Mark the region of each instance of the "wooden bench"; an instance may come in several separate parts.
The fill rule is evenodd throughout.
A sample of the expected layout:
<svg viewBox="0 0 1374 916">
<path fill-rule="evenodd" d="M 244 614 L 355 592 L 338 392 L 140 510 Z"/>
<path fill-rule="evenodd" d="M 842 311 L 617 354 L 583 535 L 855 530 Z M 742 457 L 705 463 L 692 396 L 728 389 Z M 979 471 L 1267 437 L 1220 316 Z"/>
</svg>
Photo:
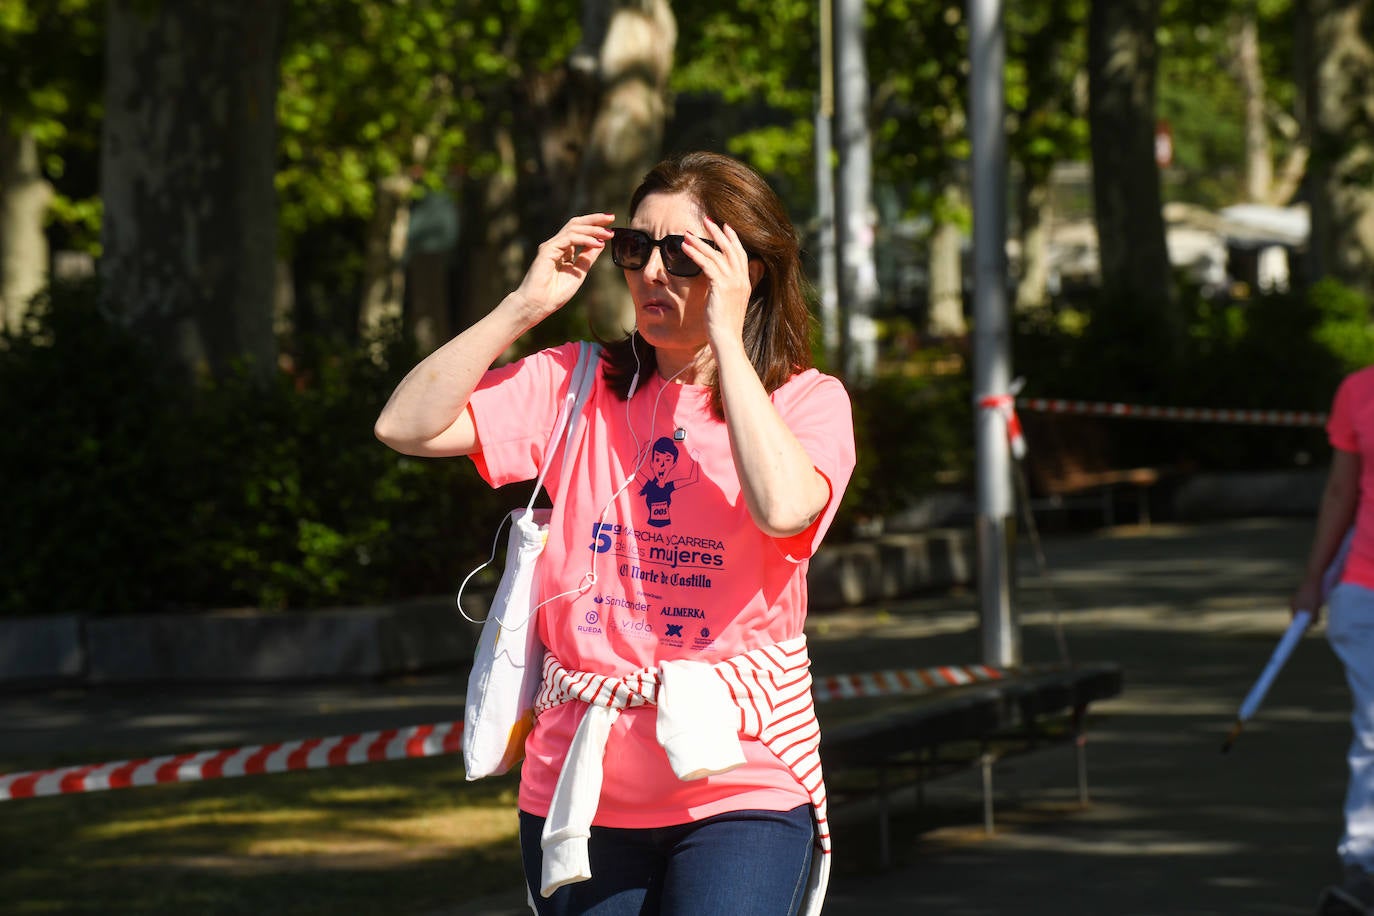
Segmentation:
<svg viewBox="0 0 1374 916">
<path fill-rule="evenodd" d="M 925 783 L 942 775 L 981 768 L 984 829 L 991 834 L 994 828 L 993 769 L 998 760 L 1069 742 L 1076 746 L 1076 778 L 1080 804 L 1088 805 L 1085 721 L 1090 703 L 1119 695 L 1123 687 L 1122 670 L 1116 663 L 1096 663 L 1058 669 L 1030 669 L 998 680 L 879 703 L 865 699 L 843 700 L 842 704 L 868 704 L 873 710 L 845 717 L 834 702 L 817 706 L 822 724 L 821 756 L 834 802 L 840 804 L 852 797 L 873 796 L 878 800 L 879 860 L 883 867 L 890 865 L 890 793 L 904 784 L 916 786 L 918 807 L 922 802 Z M 876 785 L 854 785 L 854 776 L 876 775 Z M 893 774 L 906 774 L 894 782 Z"/>
<path fill-rule="evenodd" d="M 1124 492 L 1135 499 L 1135 522 L 1147 526 L 1151 523 L 1149 492 L 1167 473 L 1165 469 L 1149 466 L 1126 467 L 1116 460 L 1102 418 L 1027 412 L 1020 416 L 1027 444 L 1027 454 L 1021 465 L 1025 468 L 1031 511 L 1056 511 L 1082 506 L 1100 508 L 1104 526 L 1116 525 L 1118 496 Z"/>
</svg>

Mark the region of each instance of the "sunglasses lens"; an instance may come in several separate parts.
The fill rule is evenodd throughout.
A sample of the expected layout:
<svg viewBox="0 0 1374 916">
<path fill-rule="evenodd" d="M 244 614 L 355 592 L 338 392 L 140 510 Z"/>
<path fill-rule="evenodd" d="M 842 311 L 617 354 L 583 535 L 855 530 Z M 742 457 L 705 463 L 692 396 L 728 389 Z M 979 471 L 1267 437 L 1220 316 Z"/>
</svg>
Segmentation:
<svg viewBox="0 0 1374 916">
<path fill-rule="evenodd" d="M 663 268 L 672 275 L 682 277 L 692 277 L 701 273 L 701 269 L 684 250 L 684 235 L 669 235 L 657 241 L 641 230 L 615 227 L 611 244 L 611 254 L 613 263 L 620 268 L 635 271 L 644 269 L 655 247 L 660 248 Z M 708 240 L 701 240 L 712 247 L 717 247 Z"/>
<path fill-rule="evenodd" d="M 636 270 L 642 269 L 654 244 L 645 233 L 636 230 L 622 229 L 615 229 L 612 241 L 612 259 L 615 264 L 623 269 Z"/>
<path fill-rule="evenodd" d="M 665 269 L 670 273 L 681 277 L 695 276 L 701 272 L 700 268 L 686 253 L 684 249 L 684 235 L 668 235 L 661 240 L 661 248 Z"/>
</svg>

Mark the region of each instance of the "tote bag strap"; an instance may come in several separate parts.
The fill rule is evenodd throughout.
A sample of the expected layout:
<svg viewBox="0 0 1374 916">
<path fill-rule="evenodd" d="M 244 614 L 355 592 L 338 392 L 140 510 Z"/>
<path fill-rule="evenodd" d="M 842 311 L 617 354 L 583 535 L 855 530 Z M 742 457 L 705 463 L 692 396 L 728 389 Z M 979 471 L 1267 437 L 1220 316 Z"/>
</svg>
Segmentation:
<svg viewBox="0 0 1374 916">
<path fill-rule="evenodd" d="M 553 433 L 550 438 L 536 483 L 526 510 L 532 512 L 555 451 L 575 434 L 576 424 L 591 389 L 599 361 L 600 347 L 584 341 L 579 343 L 579 355 Z M 473 618 L 462 606 L 462 597 L 468 583 L 472 578 L 494 562 L 506 522 L 511 520 L 512 514 L 507 514 L 502 520 L 493 539 L 491 556 L 467 574 L 460 584 L 457 596 L 457 606 L 463 617 L 473 623 L 483 623 L 484 619 Z M 562 479 L 567 480 L 569 476 L 566 468 Z"/>
<path fill-rule="evenodd" d="M 598 363 L 599 350 L 596 345 L 583 341 L 579 343 L 579 355 L 552 435 L 546 448 L 544 459 L 526 510 L 532 510 L 542 487 L 553 457 L 575 433 L 577 423 L 591 389 Z"/>
</svg>

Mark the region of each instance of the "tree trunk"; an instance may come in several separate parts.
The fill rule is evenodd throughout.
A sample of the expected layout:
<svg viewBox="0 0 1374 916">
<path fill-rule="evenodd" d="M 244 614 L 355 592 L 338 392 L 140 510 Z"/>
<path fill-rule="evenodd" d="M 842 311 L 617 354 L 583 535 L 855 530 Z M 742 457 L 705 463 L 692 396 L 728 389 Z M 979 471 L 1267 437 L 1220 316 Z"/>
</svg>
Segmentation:
<svg viewBox="0 0 1374 916">
<path fill-rule="evenodd" d="M 1245 121 L 1245 180 L 1247 199 L 1253 202 L 1269 202 L 1273 191 L 1274 177 L 1270 136 L 1267 124 L 1265 83 L 1261 66 L 1256 10 L 1251 3 L 1240 14 L 1235 33 L 1235 68 L 1244 99 Z"/>
<path fill-rule="evenodd" d="M 1159 16 L 1159 0 L 1095 0 L 1091 8 L 1089 34 L 1089 113 L 1093 174 L 1093 193 L 1101 269 L 1102 308 L 1147 311 L 1168 326 L 1176 322 L 1172 307 L 1173 294 L 1162 212 L 1159 169 L 1154 158 L 1156 47 L 1155 32 Z"/>
<path fill-rule="evenodd" d="M 406 311 L 406 325 L 408 333 L 421 353 L 429 353 L 447 341 L 452 334 L 451 324 L 448 317 L 450 295 L 448 277 L 449 252 L 415 252 L 409 258 L 407 286 L 409 294 L 409 306 Z"/>
<path fill-rule="evenodd" d="M 460 236 L 460 220 L 454 195 L 445 189 L 428 191 L 412 206 L 406 248 L 407 276 L 406 331 L 421 352 L 428 353 L 445 343 L 452 335 L 450 269 Z"/>
<path fill-rule="evenodd" d="M 533 246 L 555 232 L 571 215 L 598 210 L 612 211 L 624 221 L 631 193 L 660 156 L 666 112 L 665 94 L 677 29 L 666 0 L 582 0 L 582 38 L 563 69 L 529 75 L 509 88 L 509 96 L 489 98 L 485 103 L 512 111 L 511 124 L 491 124 L 483 145 L 496 152 L 503 165 L 494 173 L 466 180 L 461 197 L 461 235 L 457 262 L 464 267 L 458 277 L 457 326 L 465 327 L 492 308 L 524 275 Z M 621 272 L 603 256 L 572 305 L 544 322 L 532 337 L 535 344 L 585 335 L 588 320 L 596 334 L 614 338 L 633 324 L 632 309 Z M 507 359 L 532 342 L 527 340 L 508 351 Z"/>
<path fill-rule="evenodd" d="M 276 262 L 274 276 L 273 315 L 273 329 L 275 338 L 288 346 L 296 344 L 296 298 L 294 268 L 291 260 L 287 258 L 279 258 Z"/>
<path fill-rule="evenodd" d="M 409 177 L 397 174 L 378 182 L 375 195 L 375 209 L 367 230 L 362 298 L 359 311 L 359 331 L 361 339 L 368 344 L 375 344 L 386 331 L 400 328 L 405 290 L 404 259 L 410 212 L 410 197 L 414 183 Z"/>
<path fill-rule="evenodd" d="M 1049 303 L 1050 251 L 1050 228 L 1053 217 L 1052 175 L 1055 163 L 1061 159 L 1062 130 L 1053 127 L 1083 108 L 1078 99 L 1081 77 L 1068 77 L 1064 60 L 1077 56 L 1073 38 L 1080 33 L 1080 19 L 1065 0 L 1053 0 L 1026 23 L 1023 49 L 1026 86 L 1021 110 L 1016 112 L 1016 129 L 1011 138 L 1012 152 L 1020 171 L 1020 181 L 1015 185 L 1020 258 L 1014 307 L 1017 311 L 1043 307 Z"/>
<path fill-rule="evenodd" d="M 1267 202 L 1276 206 L 1286 206 L 1299 194 L 1307 174 L 1309 158 L 1309 147 L 1303 142 L 1295 145 L 1290 148 L 1279 170 L 1277 178 L 1271 188 Z"/>
<path fill-rule="evenodd" d="M 464 291 L 458 302 L 457 325 L 465 329 L 493 309 L 520 281 L 528 266 L 526 249 L 523 244 L 518 198 L 516 146 L 508 127 L 496 124 L 486 142 L 500 157 L 502 165 L 496 173 L 481 180 L 470 180 L 462 192 L 460 227 L 481 227 L 481 231 L 461 231 L 459 246 L 459 263 L 466 266 L 459 280 Z"/>
<path fill-rule="evenodd" d="M 284 0 L 209 0 L 151 5 L 135 0 L 112 0 L 108 3 L 105 116 L 101 154 L 101 184 L 104 203 L 101 270 L 107 308 L 147 336 L 189 374 L 217 373 L 244 357 L 255 374 L 264 379 L 276 369 L 273 308 L 276 261 L 276 145 L 275 106 Z"/>
<path fill-rule="evenodd" d="M 20 329 L 33 297 L 46 286 L 49 270 L 49 249 L 44 227 L 44 219 L 53 194 L 52 188 L 41 172 L 36 140 L 31 131 L 17 127 L 0 113 L 0 329 L 13 333 Z"/>
<path fill-rule="evenodd" d="M 964 311 L 963 268 L 962 250 L 965 231 L 951 218 L 952 214 L 967 211 L 968 205 L 961 187 L 952 181 L 948 181 L 941 195 L 943 203 L 935 208 L 935 222 L 930 239 L 928 256 L 929 302 L 926 330 L 929 335 L 938 339 L 967 337 L 968 329 Z"/>
<path fill-rule="evenodd" d="M 660 157 L 666 114 L 666 90 L 676 42 L 676 22 L 667 0 L 612 0 L 598 56 L 600 100 L 582 161 L 575 203 L 576 211 L 603 210 L 616 213 L 622 222 L 627 219 L 630 194 Z M 627 332 L 634 324 L 633 309 L 623 278 L 608 257 L 601 257 L 588 278 L 582 294 L 594 332 L 610 339 Z M 598 19 L 594 9 L 585 18 Z"/>
<path fill-rule="evenodd" d="M 1045 168 L 1026 168 L 1018 192 L 1020 266 L 1014 306 L 1018 311 L 1035 309 L 1048 305 L 1050 268 L 1049 251 L 1049 228 L 1053 219 L 1052 194 L 1049 169 Z"/>
<path fill-rule="evenodd" d="M 1309 0 L 1309 15 L 1302 17 L 1311 27 L 1311 69 L 1308 82 L 1308 107 L 1312 134 L 1310 171 L 1312 198 L 1311 256 L 1314 280 L 1329 275 L 1369 296 L 1374 294 L 1374 105 L 1374 52 L 1368 39 L 1374 26 L 1370 0 Z"/>
</svg>

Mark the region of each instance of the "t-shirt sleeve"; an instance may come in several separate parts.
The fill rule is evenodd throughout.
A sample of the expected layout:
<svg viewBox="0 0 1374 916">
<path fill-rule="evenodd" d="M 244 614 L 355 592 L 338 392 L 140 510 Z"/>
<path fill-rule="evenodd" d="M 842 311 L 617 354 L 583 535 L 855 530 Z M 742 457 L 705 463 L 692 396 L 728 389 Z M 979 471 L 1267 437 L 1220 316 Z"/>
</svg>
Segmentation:
<svg viewBox="0 0 1374 916">
<path fill-rule="evenodd" d="M 1359 447 L 1354 424 L 1354 416 L 1357 399 L 1356 392 L 1360 379 L 1355 375 L 1346 377 L 1338 387 L 1326 426 L 1328 440 L 1333 447 L 1348 452 L 1357 452 Z"/>
<path fill-rule="evenodd" d="M 566 392 L 578 355 L 578 344 L 571 343 L 541 351 L 509 364 L 487 370 L 468 403 L 477 431 L 480 450 L 470 456 L 480 475 L 492 488 L 537 477 L 556 421 L 562 393 Z"/>
<path fill-rule="evenodd" d="M 785 557 L 795 562 L 807 559 L 815 553 L 835 516 L 853 471 L 856 459 L 851 402 L 842 384 L 833 377 L 810 371 L 804 378 L 779 390 L 775 402 L 783 419 L 806 451 L 816 469 L 826 480 L 830 488 L 830 496 L 824 509 L 812 525 L 800 533 L 775 541 Z"/>
</svg>

